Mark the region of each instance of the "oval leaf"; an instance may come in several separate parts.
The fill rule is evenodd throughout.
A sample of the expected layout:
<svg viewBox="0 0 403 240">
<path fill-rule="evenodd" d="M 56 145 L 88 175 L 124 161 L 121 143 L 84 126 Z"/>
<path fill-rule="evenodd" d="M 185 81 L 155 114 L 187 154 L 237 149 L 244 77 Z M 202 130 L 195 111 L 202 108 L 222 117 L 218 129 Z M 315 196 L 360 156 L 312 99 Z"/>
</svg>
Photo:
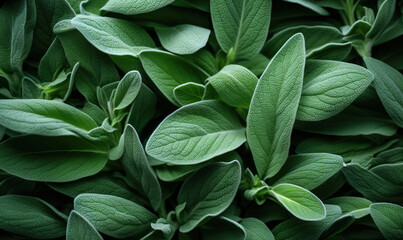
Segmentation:
<svg viewBox="0 0 403 240">
<path fill-rule="evenodd" d="M 125 108 L 131 104 L 134 100 L 139 92 L 142 84 L 141 80 L 141 76 L 139 72 L 137 71 L 130 71 L 123 77 L 116 89 L 115 97 L 114 98 L 114 109 L 116 110 L 120 110 Z"/>
<path fill-rule="evenodd" d="M 31 134 L 36 134 L 46 136 L 63 136 L 85 135 L 89 131 L 97 126 L 93 119 L 79 110 L 71 106 L 58 101 L 50 100 L 28 99 L 26 100 L 22 99 L 2 100 L 0 102 L 0 125 L 14 131 Z"/>
<path fill-rule="evenodd" d="M 206 100 L 184 106 L 173 113 L 163 120 L 150 137 L 146 146 L 146 150 L 149 155 L 162 161 L 178 165 L 190 165 L 206 161 L 214 157 L 233 150 L 237 148 L 245 142 L 245 131 L 239 121 L 238 116 L 224 104 L 213 100 Z"/>
<path fill-rule="evenodd" d="M 273 187 L 269 192 L 273 196 L 292 214 L 296 217 L 302 220 L 309 221 L 317 221 L 325 218 L 326 214 L 326 210 L 324 205 L 319 198 L 318 198 L 312 193 L 305 189 L 295 185 L 289 184 L 280 184 Z"/>
<path fill-rule="evenodd" d="M 150 224 L 158 218 L 145 208 L 135 203 L 125 199 L 111 195 L 93 194 L 81 194 L 74 199 L 74 209 L 91 222 L 96 229 L 105 234 L 117 238 L 127 238 L 132 236 L 146 233 L 146 231 L 150 229 Z"/>
<path fill-rule="evenodd" d="M 155 29 L 161 43 L 164 48 L 171 52 L 184 55 L 187 54 L 192 54 L 196 52 L 202 48 L 206 45 L 211 31 L 208 29 L 193 25 L 187 24 L 183 24 L 172 27 L 158 27 Z"/>
<path fill-rule="evenodd" d="M 312 190 L 321 185 L 335 174 L 341 170 L 343 166 L 343 159 L 341 156 L 325 153 L 313 153 L 309 154 L 303 154 L 290 156 L 281 171 L 277 174 L 273 180 L 275 180 L 274 185 L 282 183 L 288 183 L 300 186 L 308 190 Z"/>
<path fill-rule="evenodd" d="M 246 68 L 239 65 L 227 65 L 216 74 L 208 79 L 208 80 L 223 100 L 227 104 L 234 107 L 249 108 L 250 102 L 258 80 L 256 76 L 252 72 Z"/>
<path fill-rule="evenodd" d="M 102 7 L 101 10 L 118 13 L 128 15 L 133 15 L 151 12 L 158 9 L 170 4 L 171 3 L 175 1 L 173 0 L 163 0 L 153 1 L 151 2 L 147 0 L 108 0 L 105 6 Z"/>
<path fill-rule="evenodd" d="M 107 17 L 102 17 L 94 15 L 79 15 L 71 20 L 71 24 L 95 47 L 101 51 L 108 54 L 121 56 L 128 55 L 137 56 L 142 51 L 155 46 L 153 41 L 149 35 L 140 27 L 130 22 L 124 20 Z"/>
</svg>

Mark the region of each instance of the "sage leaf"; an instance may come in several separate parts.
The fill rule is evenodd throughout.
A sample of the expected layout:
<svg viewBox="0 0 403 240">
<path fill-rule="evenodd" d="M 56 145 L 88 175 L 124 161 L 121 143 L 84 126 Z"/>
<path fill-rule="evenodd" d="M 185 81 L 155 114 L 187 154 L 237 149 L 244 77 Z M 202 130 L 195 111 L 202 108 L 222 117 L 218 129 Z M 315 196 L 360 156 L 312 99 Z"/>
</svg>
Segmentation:
<svg viewBox="0 0 403 240">
<path fill-rule="evenodd" d="M 130 178 L 134 180 L 134 184 L 141 187 L 145 194 L 149 199 L 154 210 L 158 209 L 161 203 L 162 199 L 162 194 L 160 185 L 157 179 L 155 174 L 149 165 L 148 160 L 136 131 L 131 125 L 127 125 L 124 132 L 123 138 L 124 144 L 124 148 L 123 155 L 121 159 L 122 164 L 124 169 Z"/>
<path fill-rule="evenodd" d="M 89 221 L 99 231 L 107 235 L 117 238 L 126 238 L 137 235 L 144 234 L 150 228 L 150 224 L 156 219 L 156 216 L 145 208 L 133 202 L 116 196 L 99 194 L 81 194 L 74 199 L 74 209 Z"/>
<path fill-rule="evenodd" d="M 273 235 L 266 225 L 263 222 L 256 218 L 245 218 L 239 223 L 242 225 L 245 230 L 246 234 L 246 236 L 245 240 L 273 240 L 275 239 Z"/>
<path fill-rule="evenodd" d="M 169 51 L 178 54 L 182 54 L 182 55 L 195 53 L 206 45 L 210 34 L 210 30 L 198 26 L 187 24 L 183 24 L 172 27 L 158 27 L 155 29 L 163 47 Z"/>
<path fill-rule="evenodd" d="M 77 212 L 73 210 L 70 214 L 68 220 L 66 234 L 66 240 L 81 239 L 96 240 L 100 240 L 104 239 L 102 237 L 97 231 L 92 224 L 81 215 Z"/>
<path fill-rule="evenodd" d="M 342 169 L 342 170 L 346 178 L 350 185 L 354 187 L 357 191 L 364 195 L 367 199 L 375 201 L 380 201 L 384 200 L 401 203 L 401 197 L 400 197 L 403 193 L 403 188 L 400 186 L 389 181 L 357 164 L 349 164 Z"/>
<path fill-rule="evenodd" d="M 105 53 L 119 56 L 128 55 L 137 56 L 142 51 L 155 46 L 153 41 L 147 33 L 140 27 L 130 22 L 123 20 L 107 17 L 102 17 L 91 15 L 79 15 L 71 20 L 71 24 L 95 47 L 99 50 Z"/>
<path fill-rule="evenodd" d="M 326 211 L 325 207 L 319 198 L 318 198 L 312 193 L 305 189 L 295 185 L 291 184 L 287 184 L 283 183 L 275 186 L 268 191 L 282 205 L 292 214 L 296 217 L 302 220 L 309 221 L 316 221 L 324 219 L 326 215 Z"/>
<path fill-rule="evenodd" d="M 263 46 L 268 34 L 269 27 L 271 16 L 271 10 L 272 0 L 255 1 L 239 0 L 234 1 L 216 0 L 212 0 L 210 3 L 212 21 L 218 43 L 225 53 L 229 53 L 231 48 L 236 59 L 248 59 L 254 57 L 259 53 Z"/>
<path fill-rule="evenodd" d="M 274 176 L 284 164 L 287 158 L 292 128 L 294 123 L 298 105 L 301 94 L 305 59 L 304 39 L 302 34 L 297 34 L 290 38 L 273 58 L 260 78 L 252 98 L 249 111 L 247 118 L 247 138 L 259 176 L 263 179 Z"/>
<path fill-rule="evenodd" d="M 105 6 L 103 6 L 101 10 L 118 13 L 128 15 L 133 15 L 145 13 L 154 11 L 167 5 L 171 4 L 175 0 L 162 0 L 154 2 L 149 2 L 145 0 L 137 0 L 133 1 L 127 0 L 120 1 L 122 0 L 108 0 L 108 1 Z"/>
<path fill-rule="evenodd" d="M 389 115 L 399 127 L 403 127 L 403 76 L 400 72 L 388 65 L 380 61 L 373 58 L 363 58 L 368 68 L 375 76 L 374 85 L 377 93 L 382 102 L 382 103 L 386 110 Z"/>
<path fill-rule="evenodd" d="M 258 80 L 256 76 L 250 71 L 246 68 L 239 65 L 227 65 L 216 74 L 213 76 L 207 79 L 208 81 L 214 88 L 223 100 L 227 104 L 234 107 L 249 108 L 250 102 Z"/>
<path fill-rule="evenodd" d="M 375 38 L 381 34 L 385 29 L 386 28 L 393 17 L 396 5 L 396 1 L 394 0 L 385 0 L 381 5 L 379 8 L 378 12 L 370 30 L 369 31 L 366 35 L 367 38 Z"/>
<path fill-rule="evenodd" d="M 214 100 L 206 100 L 184 106 L 173 113 L 163 120 L 150 137 L 146 145 L 146 152 L 151 156 L 162 161 L 179 165 L 189 165 L 203 162 L 222 154 L 233 150 L 237 148 L 245 142 L 245 130 L 240 123 L 238 118 L 234 112 L 223 104 Z"/>
<path fill-rule="evenodd" d="M 104 167 L 107 161 L 107 146 L 101 142 L 91 142 L 87 140 L 73 136 L 55 137 L 48 137 L 29 135 L 27 136 L 20 136 L 3 141 L 0 145 L 0 157 L 2 160 L 0 163 L 0 169 L 24 179 L 37 181 L 54 182 L 64 182 L 71 181 L 96 174 Z"/>
<path fill-rule="evenodd" d="M 273 185 L 284 183 L 288 183 L 296 185 L 304 188 L 308 190 L 312 190 L 321 185 L 335 174 L 341 170 L 343 166 L 343 159 L 341 156 L 325 153 L 312 153 L 310 154 L 305 154 L 293 155 L 288 158 L 286 163 L 280 171 L 273 179 Z"/>
<path fill-rule="evenodd" d="M 130 71 L 123 77 L 116 89 L 116 92 L 113 100 L 114 102 L 114 110 L 120 110 L 125 108 L 131 104 L 137 96 L 140 90 L 142 82 L 140 73 L 137 71 Z"/>
<path fill-rule="evenodd" d="M 369 85 L 374 78 L 372 73 L 360 66 L 348 63 L 325 60 L 308 60 L 306 66 L 305 71 L 304 82 L 301 99 L 299 105 L 297 115 L 297 120 L 308 121 L 319 121 L 333 116 L 340 112 L 353 102 Z"/>
<path fill-rule="evenodd" d="M 394 204 L 386 203 L 375 203 L 370 206 L 370 213 L 376 225 L 387 240 L 397 240 L 403 238 L 403 218 L 402 220 L 403 207 Z"/>
<path fill-rule="evenodd" d="M 84 113 L 77 109 L 67 104 L 62 103 L 58 101 L 40 100 L 28 100 L 16 99 L 8 100 L 2 99 L 0 102 L 0 107 L 2 110 L 0 113 L 0 125 L 12 130 L 19 131 L 31 134 L 36 134 L 46 136 L 71 136 L 84 135 L 89 131 L 97 126 L 94 120 Z"/>
<path fill-rule="evenodd" d="M 42 239 L 53 239 L 61 237 L 65 235 L 66 219 L 67 217 L 52 206 L 46 202 L 38 198 L 28 196 L 16 195 L 8 195 L 0 196 L 0 229 L 24 236 Z"/>
<path fill-rule="evenodd" d="M 197 171 L 183 183 L 178 195 L 178 204 L 186 203 L 185 207 L 179 214 L 180 231 L 184 233 L 191 231 L 193 229 L 206 218 L 210 216 L 216 216 L 223 212 L 230 205 L 236 194 L 240 182 L 241 170 L 239 162 L 235 160 L 228 163 L 215 163 L 207 166 Z"/>
</svg>

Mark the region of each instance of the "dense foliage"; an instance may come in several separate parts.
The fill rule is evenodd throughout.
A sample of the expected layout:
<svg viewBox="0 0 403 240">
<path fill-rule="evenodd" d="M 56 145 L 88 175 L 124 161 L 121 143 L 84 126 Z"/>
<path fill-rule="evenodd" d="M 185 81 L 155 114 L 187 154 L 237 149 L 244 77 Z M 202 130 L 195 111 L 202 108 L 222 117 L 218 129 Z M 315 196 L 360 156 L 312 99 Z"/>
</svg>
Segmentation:
<svg viewBox="0 0 403 240">
<path fill-rule="evenodd" d="M 8 0 L 0 6 L 0 239 L 87 239 L 274 240 L 403 239 L 403 13 L 403 1 L 393 0 L 85 0 Z"/>
</svg>

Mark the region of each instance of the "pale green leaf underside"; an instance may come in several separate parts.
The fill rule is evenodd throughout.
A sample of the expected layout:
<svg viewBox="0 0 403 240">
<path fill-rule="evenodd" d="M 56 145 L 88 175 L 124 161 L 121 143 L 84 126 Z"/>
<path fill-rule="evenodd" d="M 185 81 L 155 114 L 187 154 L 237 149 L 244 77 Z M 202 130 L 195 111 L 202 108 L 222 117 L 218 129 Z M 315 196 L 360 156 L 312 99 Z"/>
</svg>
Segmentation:
<svg viewBox="0 0 403 240">
<path fill-rule="evenodd" d="M 208 29 L 193 25 L 187 24 L 183 24 L 172 27 L 158 27 L 155 29 L 163 47 L 169 51 L 178 54 L 182 54 L 182 55 L 195 53 L 206 45 L 211 31 Z"/>
<path fill-rule="evenodd" d="M 31 99 L 27 100 L 21 99 L 14 99 L 10 100 L 0 100 L 0 125 L 15 131 L 32 134 L 45 135 L 43 136 L 78 135 L 85 135 L 90 130 L 97 126 L 94 120 L 84 113 L 77 109 L 67 104 L 53 100 L 47 100 Z"/>
<path fill-rule="evenodd" d="M 280 184 L 275 186 L 270 190 L 270 194 L 272 194 L 288 211 L 296 217 L 303 220 L 310 221 L 317 221 L 325 218 L 326 214 L 326 210 L 321 200 L 312 193 L 305 189 L 295 185 L 289 184 Z"/>
<path fill-rule="evenodd" d="M 291 134 L 294 123 L 298 105 L 301 94 L 305 61 L 305 56 L 304 39 L 302 34 L 296 34 L 288 40 L 271 61 L 263 74 L 259 80 L 252 99 L 247 119 L 247 135 L 248 141 L 259 176 L 263 179 L 274 176 L 280 169 L 287 159 Z"/>
<path fill-rule="evenodd" d="M 175 1 L 173 0 L 160 0 L 156 1 L 140 0 L 109 0 L 106 4 L 106 5 L 101 8 L 101 10 L 128 15 L 133 15 L 145 13 L 153 11 L 163 7 L 170 4 L 171 3 Z"/>
<path fill-rule="evenodd" d="M 136 56 L 143 51 L 155 46 L 153 41 L 149 35 L 140 27 L 130 22 L 124 20 L 107 17 L 103 17 L 92 15 L 79 15 L 71 20 L 71 24 L 95 47 L 99 50 L 105 53 L 118 56 L 129 55 Z"/>
<path fill-rule="evenodd" d="M 206 161 L 214 157 L 233 150 L 237 148 L 245 142 L 245 130 L 240 123 L 236 114 L 224 104 L 214 100 L 206 100 L 184 106 L 173 113 L 163 120 L 150 137 L 146 146 L 146 151 L 149 155 L 162 161 L 180 165 L 190 165 Z"/>
<path fill-rule="evenodd" d="M 118 110 L 123 109 L 130 105 L 133 102 L 140 90 L 142 82 L 140 73 L 137 71 L 130 71 L 123 77 L 116 89 L 116 93 L 114 98 L 114 102 L 115 110 Z"/>
</svg>

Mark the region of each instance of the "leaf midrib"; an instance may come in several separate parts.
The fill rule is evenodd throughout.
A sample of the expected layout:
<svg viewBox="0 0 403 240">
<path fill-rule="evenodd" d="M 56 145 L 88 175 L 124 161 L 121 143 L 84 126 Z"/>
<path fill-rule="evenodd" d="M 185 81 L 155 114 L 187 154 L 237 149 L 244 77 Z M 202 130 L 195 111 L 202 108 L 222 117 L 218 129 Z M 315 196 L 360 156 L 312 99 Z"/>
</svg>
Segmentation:
<svg viewBox="0 0 403 240">
<path fill-rule="evenodd" d="M 239 45 L 239 41 L 241 34 L 243 20 L 244 16 L 246 0 L 243 0 L 241 13 L 241 17 L 240 18 L 238 30 L 234 45 L 234 56 L 236 57 L 238 45 Z"/>
<path fill-rule="evenodd" d="M 229 130 L 215 132 L 197 136 L 184 139 L 178 140 L 173 143 L 169 142 L 168 144 L 157 146 L 159 147 L 152 148 L 150 149 L 157 150 L 163 148 L 169 145 L 174 144 L 185 141 L 189 141 L 191 139 L 202 138 L 206 136 L 211 136 L 228 133 L 237 132 L 241 132 L 245 130 L 245 128 L 241 128 L 237 129 Z"/>
</svg>

